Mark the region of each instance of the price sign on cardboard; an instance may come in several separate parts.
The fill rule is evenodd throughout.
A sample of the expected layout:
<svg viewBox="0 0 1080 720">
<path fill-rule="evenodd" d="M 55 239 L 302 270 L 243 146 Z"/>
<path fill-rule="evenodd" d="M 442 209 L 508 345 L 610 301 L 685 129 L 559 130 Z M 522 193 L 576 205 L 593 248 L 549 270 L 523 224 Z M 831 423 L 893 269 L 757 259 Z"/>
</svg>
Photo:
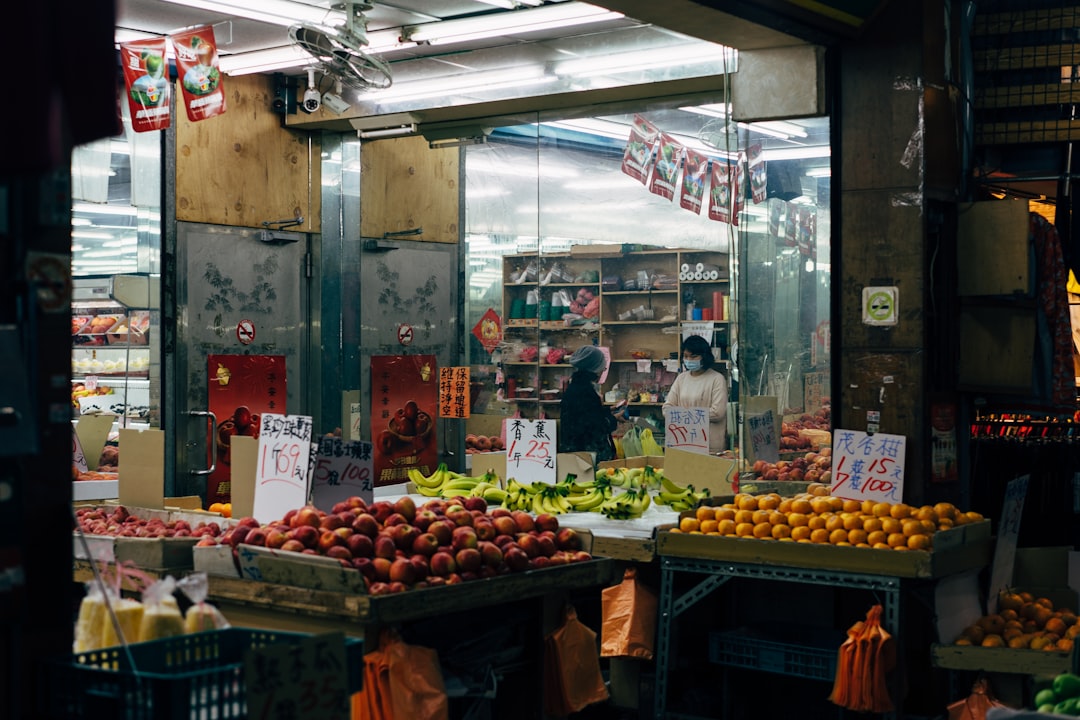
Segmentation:
<svg viewBox="0 0 1080 720">
<path fill-rule="evenodd" d="M 754 458 L 774 463 L 779 461 L 779 446 L 778 439 L 775 434 L 775 418 L 771 409 L 761 413 L 747 415 L 747 423 L 750 433 L 751 446 Z"/>
<path fill-rule="evenodd" d="M 78 471 L 84 473 L 88 471 L 88 465 L 78 435 L 73 425 L 72 430 L 73 449 L 72 447 L 73 463 Z"/>
<path fill-rule="evenodd" d="M 556 422 L 552 420 L 531 420 L 513 418 L 504 420 L 506 443 L 506 478 L 513 477 L 524 485 L 536 481 L 552 484 L 556 482 L 557 469 L 556 460 L 557 453 Z"/>
<path fill-rule="evenodd" d="M 301 639 L 294 643 L 279 643 L 245 651 L 244 670 L 249 718 L 320 718 L 326 720 L 349 720 L 351 711 L 348 681 L 349 673 L 346 656 L 344 634 L 339 631 Z"/>
<path fill-rule="evenodd" d="M 367 505 L 373 501 L 374 475 L 372 458 L 373 444 L 367 441 L 345 441 L 339 437 L 324 437 L 319 440 L 316 462 L 312 478 L 313 505 L 328 512 L 336 503 L 355 496 L 360 497 Z"/>
<path fill-rule="evenodd" d="M 868 434 L 862 431 L 836 430 L 833 437 L 831 494 L 840 498 L 898 503 L 902 501 L 906 447 L 906 437 L 882 433 Z"/>
<path fill-rule="evenodd" d="M 308 416 L 263 413 L 260 418 L 253 515 L 262 522 L 281 517 L 289 510 L 304 505 L 307 500 L 312 427 L 312 418 Z"/>
<path fill-rule="evenodd" d="M 692 452 L 709 453 L 709 409 L 702 407 L 680 407 L 676 406 L 664 409 L 665 424 L 666 428 L 665 437 L 665 447 L 675 448 Z"/>
<path fill-rule="evenodd" d="M 1007 486 L 998 526 L 987 605 L 989 613 L 997 613 L 998 594 L 1011 583 L 1013 575 L 1018 534 L 1030 476 L 1024 475 L 1011 480 Z"/>
</svg>

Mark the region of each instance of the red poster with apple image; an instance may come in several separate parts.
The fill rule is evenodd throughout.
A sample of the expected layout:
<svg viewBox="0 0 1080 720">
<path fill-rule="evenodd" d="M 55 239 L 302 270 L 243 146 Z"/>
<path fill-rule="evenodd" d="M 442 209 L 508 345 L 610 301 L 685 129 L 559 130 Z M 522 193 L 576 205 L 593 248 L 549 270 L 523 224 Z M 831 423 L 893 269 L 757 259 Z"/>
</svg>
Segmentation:
<svg viewBox="0 0 1080 720">
<path fill-rule="evenodd" d="M 208 410 L 214 414 L 217 422 L 213 438 L 216 468 L 208 477 L 207 505 L 216 502 L 231 502 L 231 472 L 230 439 L 235 434 L 258 438 L 261 414 L 265 413 L 286 414 L 286 368 L 284 356 L 255 355 L 209 355 L 208 360 Z"/>
<path fill-rule="evenodd" d="M 144 132 L 164 129 L 170 127 L 172 84 L 167 77 L 166 38 L 157 38 L 120 43 L 121 63 L 125 81 L 125 87 L 133 131 Z"/>
<path fill-rule="evenodd" d="M 416 468 L 426 475 L 433 473 L 438 463 L 438 450 L 435 419 L 438 415 L 438 369 L 435 355 L 410 355 L 406 356 L 375 356 L 371 358 L 372 403 L 371 420 L 375 486 L 406 483 L 410 468 Z"/>
<path fill-rule="evenodd" d="M 211 26 L 202 26 L 189 31 L 170 36 L 176 56 L 177 74 L 180 81 L 183 98 L 189 120 L 195 122 L 225 113 L 226 106 L 221 74 L 219 68 L 214 33 Z"/>
</svg>

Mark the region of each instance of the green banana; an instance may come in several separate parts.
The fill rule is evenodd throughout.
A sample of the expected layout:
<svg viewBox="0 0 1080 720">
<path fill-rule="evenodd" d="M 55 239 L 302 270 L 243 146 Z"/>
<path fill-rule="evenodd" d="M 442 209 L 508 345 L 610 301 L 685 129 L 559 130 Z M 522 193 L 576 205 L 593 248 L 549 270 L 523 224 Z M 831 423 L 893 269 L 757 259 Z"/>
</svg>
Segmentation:
<svg viewBox="0 0 1080 720">
<path fill-rule="evenodd" d="M 574 511 L 583 512 L 591 511 L 599 507 L 606 499 L 604 494 L 600 489 L 594 489 L 582 495 L 576 497 L 572 496 L 567 499 Z"/>
<path fill-rule="evenodd" d="M 481 496 L 490 505 L 503 505 L 506 501 L 508 497 L 507 491 L 495 486 L 490 486 L 485 488 Z"/>
</svg>

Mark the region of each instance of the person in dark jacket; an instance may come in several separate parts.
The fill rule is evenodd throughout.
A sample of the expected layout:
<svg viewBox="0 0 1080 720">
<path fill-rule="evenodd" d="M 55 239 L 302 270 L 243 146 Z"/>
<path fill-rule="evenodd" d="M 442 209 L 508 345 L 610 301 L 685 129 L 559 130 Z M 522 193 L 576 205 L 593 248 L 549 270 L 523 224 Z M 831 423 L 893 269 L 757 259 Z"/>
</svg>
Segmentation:
<svg viewBox="0 0 1080 720">
<path fill-rule="evenodd" d="M 595 453 L 596 462 L 615 459 L 616 453 L 611 433 L 618 427 L 618 414 L 626 414 L 625 408 L 617 408 L 614 413 L 604 406 L 594 385 L 606 367 L 606 358 L 596 346 L 587 345 L 578 349 L 567 360 L 575 369 L 561 400 L 558 436 L 558 448 L 560 452 L 575 452 L 584 451 Z"/>
</svg>

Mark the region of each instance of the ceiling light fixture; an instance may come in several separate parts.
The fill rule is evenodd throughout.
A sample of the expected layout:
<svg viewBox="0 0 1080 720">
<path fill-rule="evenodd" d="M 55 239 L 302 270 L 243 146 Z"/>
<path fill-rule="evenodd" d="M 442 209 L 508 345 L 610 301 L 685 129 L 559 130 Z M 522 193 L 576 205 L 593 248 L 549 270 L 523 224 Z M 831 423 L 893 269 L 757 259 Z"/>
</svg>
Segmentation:
<svg viewBox="0 0 1080 720">
<path fill-rule="evenodd" d="M 167 2 L 226 15 L 230 15 L 288 27 L 298 22 L 306 22 L 327 24 L 327 25 L 344 23 L 344 15 L 339 11 L 316 7 L 306 3 L 287 0 L 259 0 L 256 8 L 250 0 L 164 0 Z"/>
<path fill-rule="evenodd" d="M 620 19 L 626 16 L 586 3 L 572 1 L 559 4 L 501 13 L 493 13 L 473 17 L 407 26 L 402 29 L 402 38 L 408 41 L 435 45 L 455 43 L 548 30 Z"/>
<path fill-rule="evenodd" d="M 555 71 L 557 75 L 579 77 L 590 77 L 608 74 L 620 74 L 667 67 L 714 63 L 721 64 L 724 72 L 734 72 L 737 68 L 737 52 L 731 48 L 707 42 L 696 42 L 673 47 L 660 48 L 651 50 L 616 53 L 600 56 L 563 61 L 556 64 Z"/>
<path fill-rule="evenodd" d="M 373 139 L 393 137 L 398 137 L 415 134 L 418 126 L 414 123 L 404 125 L 371 130 L 358 130 L 358 137 L 362 139 Z"/>
<path fill-rule="evenodd" d="M 268 49 L 221 56 L 219 60 L 219 66 L 222 72 L 232 76 L 237 76 L 310 65 L 313 57 L 296 45 L 287 45 Z M 363 48 L 366 53 L 377 55 L 392 51 L 414 47 L 415 43 L 401 41 L 398 30 L 386 30 L 367 33 L 368 45 Z"/>
<path fill-rule="evenodd" d="M 544 75 L 544 67 L 537 65 L 494 71 L 473 73 L 412 82 L 397 83 L 385 91 L 376 91 L 369 93 L 368 98 L 377 103 L 394 102 L 420 99 L 428 97 L 482 92 L 510 87 L 525 87 L 557 81 L 556 77 Z"/>
</svg>

